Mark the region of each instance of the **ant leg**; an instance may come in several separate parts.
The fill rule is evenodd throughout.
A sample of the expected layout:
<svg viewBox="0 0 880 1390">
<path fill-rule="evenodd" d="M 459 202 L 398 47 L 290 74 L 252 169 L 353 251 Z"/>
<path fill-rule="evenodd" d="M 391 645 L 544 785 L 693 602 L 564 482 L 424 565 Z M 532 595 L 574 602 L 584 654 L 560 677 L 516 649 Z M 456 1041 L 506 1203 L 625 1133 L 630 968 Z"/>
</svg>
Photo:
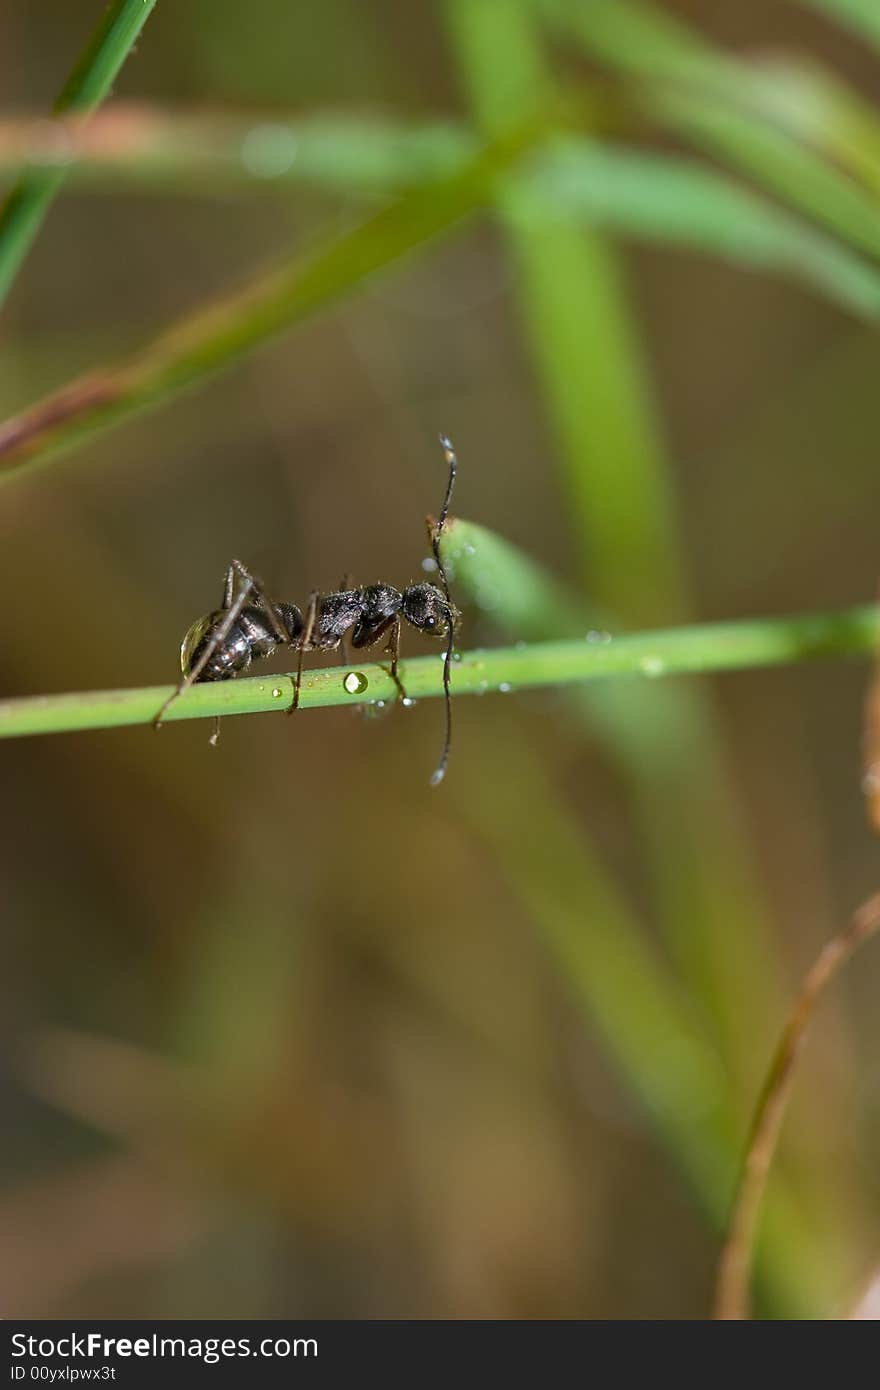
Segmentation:
<svg viewBox="0 0 880 1390">
<path fill-rule="evenodd" d="M 388 643 L 385 649 L 391 658 L 389 674 L 397 689 L 397 698 L 401 700 L 407 699 L 406 691 L 399 677 L 398 671 L 399 661 L 399 650 L 401 630 L 401 618 L 398 612 L 392 625 Z"/>
<path fill-rule="evenodd" d="M 318 591 L 313 591 L 310 597 L 304 629 L 298 644 L 298 655 L 297 668 L 294 683 L 294 692 L 292 702 L 286 713 L 290 714 L 299 707 L 299 703 L 302 679 L 303 657 L 305 650 L 309 648 L 316 623 L 318 602 L 320 596 Z"/>
<path fill-rule="evenodd" d="M 244 607 L 253 587 L 253 581 L 248 574 L 237 597 L 231 603 L 222 622 L 218 627 L 211 642 L 207 644 L 199 659 L 181 680 L 178 686 L 164 702 L 153 721 L 153 726 L 156 730 L 160 727 L 168 709 L 184 691 L 196 682 L 213 655 L 225 640 Z M 229 582 L 229 574 L 227 574 L 227 591 Z"/>
<path fill-rule="evenodd" d="M 455 642 L 455 611 L 450 607 L 446 619 L 448 626 L 446 651 L 444 655 L 443 676 L 443 687 L 446 718 L 446 727 L 444 743 L 439 763 L 430 779 L 430 785 L 435 786 L 444 780 L 450 755 L 452 739 L 452 705 L 450 693 L 450 674 Z"/>
<path fill-rule="evenodd" d="M 342 654 L 343 664 L 347 666 L 351 664 L 352 660 L 348 631 L 342 635 L 340 643 Z M 338 592 L 348 592 L 353 586 L 352 576 L 347 572 L 343 575 L 340 587 Z"/>
<path fill-rule="evenodd" d="M 440 551 L 440 540 L 447 519 L 457 473 L 458 461 L 451 441 L 448 437 L 440 434 L 440 442 L 449 471 L 446 493 L 440 515 L 435 524 L 428 518 L 429 536 L 436 565 L 447 603 L 447 644 L 444 658 L 443 683 L 446 723 L 445 739 L 439 763 L 431 778 L 431 785 L 438 785 L 445 776 L 452 744 L 452 706 L 450 692 L 450 674 L 455 642 L 456 612 L 451 597 L 448 579 Z"/>
<path fill-rule="evenodd" d="M 290 636 L 279 615 L 276 604 L 270 599 L 257 581 L 244 564 L 237 560 L 233 560 L 227 573 L 224 608 L 228 608 L 231 601 L 233 572 L 238 575 L 243 584 L 249 585 L 249 593 L 257 604 L 264 610 L 281 645 L 289 645 Z"/>
<path fill-rule="evenodd" d="M 445 461 L 449 467 L 449 472 L 446 491 L 440 514 L 436 519 L 430 516 L 426 518 L 428 537 L 435 563 L 447 601 L 451 606 L 451 598 L 448 580 L 440 552 L 440 540 L 447 520 L 458 469 L 458 460 L 451 441 L 448 437 L 441 434 L 439 438 Z"/>
<path fill-rule="evenodd" d="M 235 573 L 244 571 L 245 575 L 244 567 L 240 566 L 240 562 L 233 560 L 227 570 L 224 583 L 224 591 L 221 606 L 222 610 L 228 610 L 232 605 L 233 600 Z"/>
</svg>

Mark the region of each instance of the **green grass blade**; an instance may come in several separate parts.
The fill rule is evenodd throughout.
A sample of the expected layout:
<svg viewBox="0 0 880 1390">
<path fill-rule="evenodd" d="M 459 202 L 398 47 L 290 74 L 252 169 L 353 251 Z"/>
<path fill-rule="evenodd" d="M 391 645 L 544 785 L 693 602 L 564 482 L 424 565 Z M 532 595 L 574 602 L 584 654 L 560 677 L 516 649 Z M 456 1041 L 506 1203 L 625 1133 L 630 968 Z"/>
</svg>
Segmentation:
<svg viewBox="0 0 880 1390">
<path fill-rule="evenodd" d="M 541 205 L 521 178 L 506 182 L 499 204 L 514 259 L 527 343 L 533 354 L 558 443 L 563 480 L 570 500 L 574 535 L 584 554 L 585 590 L 596 605 L 626 627 L 684 618 L 686 607 L 676 512 L 666 459 L 633 316 L 615 250 L 571 214 Z M 628 702 L 628 719 L 634 729 L 656 729 L 661 717 L 667 730 L 652 759 L 643 757 L 635 735 L 624 734 L 615 746 L 625 768 L 665 937 L 688 986 L 703 1003 L 730 1068 L 739 1078 L 752 1074 L 754 1035 L 728 982 L 739 978 L 761 1016 L 776 1003 L 772 936 L 762 904 L 712 708 L 699 691 L 671 689 L 656 719 L 653 703 L 636 690 Z M 456 0 L 452 7 L 453 29 L 477 115 L 494 135 L 513 117 L 545 99 L 552 80 L 543 67 L 534 15 L 526 1 L 499 6 L 491 0 Z M 658 808 L 657 785 L 664 786 L 665 809 Z M 671 766 L 666 750 L 675 748 L 679 755 Z"/>
<path fill-rule="evenodd" d="M 761 114 L 768 124 L 782 128 L 801 144 L 822 154 L 826 159 L 865 186 L 874 200 L 880 193 L 880 111 L 850 86 L 814 62 L 797 57 L 763 60 L 749 89 L 749 104 L 754 114 Z"/>
<path fill-rule="evenodd" d="M 858 34 L 867 38 L 874 43 L 880 44 L 880 10 L 875 0 L 798 0 L 802 5 L 825 14 L 830 18 L 850 27 Z"/>
<path fill-rule="evenodd" d="M 573 685 L 628 676 L 654 682 L 658 677 L 793 664 L 804 661 L 873 653 L 880 642 L 880 610 L 873 604 L 835 612 L 690 626 L 594 640 L 594 634 L 580 638 L 464 652 L 455 663 L 452 682 L 454 696 Z M 154 687 L 29 697 L 0 701 L 0 737 L 149 724 L 174 687 Z M 291 674 L 199 684 L 186 691 L 168 711 L 166 721 L 277 711 L 290 706 L 293 690 Z M 393 701 L 397 689 L 383 665 L 363 664 L 304 672 L 300 703 L 302 709 Z M 401 663 L 401 678 L 412 699 L 435 698 L 443 694 L 442 660 L 430 656 Z M 350 672 L 357 672 L 367 681 L 351 693 L 343 683 Z"/>
<path fill-rule="evenodd" d="M 72 112 L 85 116 L 95 109 L 109 93 L 114 81 L 156 4 L 156 0 L 114 0 L 97 26 L 62 90 L 55 107 L 56 114 Z M 65 171 L 58 168 L 28 173 L 10 193 L 0 213 L 0 306 L 4 300 L 54 197 L 64 181 Z"/>
<path fill-rule="evenodd" d="M 593 226 L 657 243 L 688 247 L 752 269 L 778 272 L 798 279 L 846 309 L 870 319 L 880 311 L 880 273 L 843 246 L 718 173 L 681 158 L 636 151 L 626 147 L 580 141 L 569 144 L 543 160 L 530 185 L 535 201 L 549 221 L 554 207 Z"/>
<path fill-rule="evenodd" d="M 0 476 L 7 477 L 56 455 L 150 407 L 155 407 L 232 365 L 275 336 L 357 288 L 364 280 L 452 228 L 491 198 L 497 176 L 546 138 L 546 123 L 538 118 L 490 146 L 455 176 L 401 199 L 330 244 L 258 278 L 247 289 L 192 316 L 123 364 L 88 374 L 0 425 Z"/>
<path fill-rule="evenodd" d="M 655 621 L 679 611 L 681 591 L 674 510 L 644 369 L 616 254 L 607 243 L 584 228 L 582 218 L 539 207 L 524 180 L 506 183 L 498 207 L 508 236 L 528 348 L 532 353 L 560 450 L 563 482 L 572 507 L 574 534 L 583 544 L 585 578 L 597 603 L 633 621 Z M 501 6 L 493 0 L 452 0 L 449 9 L 455 50 L 477 120 L 490 138 L 499 138 L 512 122 L 548 100 L 553 85 L 536 40 L 536 28 L 527 6 L 516 0 Z"/>
<path fill-rule="evenodd" d="M 650 5 L 629 0 L 531 0 L 536 9 L 595 58 L 632 80 L 631 98 L 657 120 L 742 171 L 861 250 L 880 256 L 880 211 L 878 201 L 801 143 L 771 112 L 779 114 L 774 74 L 724 54 L 676 19 Z"/>
</svg>

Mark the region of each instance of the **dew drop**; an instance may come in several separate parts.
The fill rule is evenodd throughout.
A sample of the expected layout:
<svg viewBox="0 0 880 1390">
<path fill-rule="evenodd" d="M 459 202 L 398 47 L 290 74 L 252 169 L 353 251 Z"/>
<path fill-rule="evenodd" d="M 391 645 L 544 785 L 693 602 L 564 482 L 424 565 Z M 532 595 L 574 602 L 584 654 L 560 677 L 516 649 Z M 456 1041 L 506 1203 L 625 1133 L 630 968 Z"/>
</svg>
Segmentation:
<svg viewBox="0 0 880 1390">
<path fill-rule="evenodd" d="M 276 699 L 281 698 L 284 693 L 282 689 L 278 687 L 274 687 L 272 690 L 272 697 Z"/>
<path fill-rule="evenodd" d="M 425 557 L 420 564 L 424 572 L 431 573 L 437 570 L 436 562 L 433 557 Z"/>
<path fill-rule="evenodd" d="M 510 693 L 512 690 L 512 685 L 508 682 L 501 682 L 498 687 L 499 693 Z"/>
<path fill-rule="evenodd" d="M 279 177 L 289 171 L 296 161 L 298 154 L 298 141 L 296 135 L 288 128 L 278 123 L 266 123 L 249 129 L 242 142 L 241 159 L 246 169 L 255 176 L 270 179 Z"/>
<path fill-rule="evenodd" d="M 593 644 L 606 644 L 611 642 L 612 638 L 610 633 L 606 631 L 594 630 L 590 630 L 586 635 L 586 642 Z"/>
<path fill-rule="evenodd" d="M 368 679 L 362 672 L 351 671 L 346 674 L 343 681 L 343 687 L 347 693 L 355 695 L 363 693 L 368 688 Z"/>
<path fill-rule="evenodd" d="M 640 663 L 640 669 L 647 677 L 657 677 L 663 674 L 665 668 L 664 663 L 659 657 L 645 657 Z"/>
<path fill-rule="evenodd" d="M 401 702 L 402 706 L 407 709 L 415 707 L 416 702 L 414 698 L 407 696 L 403 696 Z"/>
</svg>

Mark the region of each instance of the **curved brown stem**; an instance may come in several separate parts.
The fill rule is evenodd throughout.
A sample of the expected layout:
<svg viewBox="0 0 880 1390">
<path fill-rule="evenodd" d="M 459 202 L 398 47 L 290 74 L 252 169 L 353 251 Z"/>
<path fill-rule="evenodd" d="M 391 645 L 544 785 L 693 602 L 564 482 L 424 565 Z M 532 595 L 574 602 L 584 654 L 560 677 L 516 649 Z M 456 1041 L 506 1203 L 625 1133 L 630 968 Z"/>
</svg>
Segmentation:
<svg viewBox="0 0 880 1390">
<path fill-rule="evenodd" d="M 789 1015 L 760 1096 L 736 1190 L 727 1235 L 719 1260 L 713 1316 L 718 1319 L 744 1319 L 750 1315 L 748 1289 L 760 1207 L 777 1144 L 793 1080 L 795 1065 L 818 999 L 856 949 L 880 929 L 880 892 L 864 902 L 850 921 L 827 943 L 806 975 Z"/>
</svg>

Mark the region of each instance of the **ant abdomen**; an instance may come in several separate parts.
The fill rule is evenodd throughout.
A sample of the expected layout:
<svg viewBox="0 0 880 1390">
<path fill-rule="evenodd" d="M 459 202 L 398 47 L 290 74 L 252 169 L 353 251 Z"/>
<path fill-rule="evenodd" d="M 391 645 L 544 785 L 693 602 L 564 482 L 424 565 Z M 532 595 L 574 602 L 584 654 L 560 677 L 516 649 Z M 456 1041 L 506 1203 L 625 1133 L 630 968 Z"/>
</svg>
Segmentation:
<svg viewBox="0 0 880 1390">
<path fill-rule="evenodd" d="M 247 670 L 253 660 L 269 657 L 281 644 L 280 632 L 268 619 L 264 607 L 247 604 L 221 640 L 221 627 L 229 622 L 227 610 L 218 610 L 195 622 L 186 635 L 181 646 L 181 669 L 184 676 L 189 676 L 208 652 L 207 658 L 198 673 L 197 680 L 203 682 L 230 679 Z M 275 605 L 275 612 L 292 646 L 297 643 L 303 631 L 303 619 L 300 610 L 294 604 L 280 603 Z"/>
</svg>

